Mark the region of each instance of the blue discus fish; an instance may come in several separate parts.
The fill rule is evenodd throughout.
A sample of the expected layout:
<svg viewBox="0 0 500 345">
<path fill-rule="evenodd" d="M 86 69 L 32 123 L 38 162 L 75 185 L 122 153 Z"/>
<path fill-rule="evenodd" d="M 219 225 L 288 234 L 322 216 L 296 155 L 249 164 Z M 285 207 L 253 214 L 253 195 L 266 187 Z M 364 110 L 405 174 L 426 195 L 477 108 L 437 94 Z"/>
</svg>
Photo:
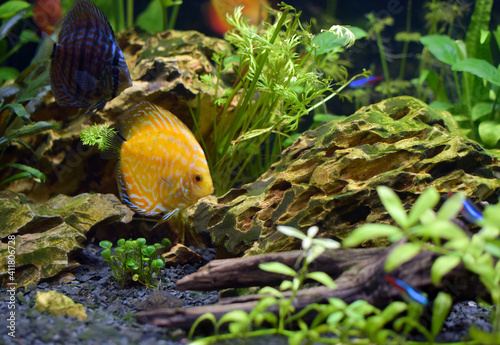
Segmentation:
<svg viewBox="0 0 500 345">
<path fill-rule="evenodd" d="M 122 52 L 118 45 L 113 31 L 105 15 L 91 2 L 87 0 L 77 0 L 65 16 L 58 29 L 58 42 L 54 44 L 51 56 L 50 71 L 50 78 L 52 91 L 59 105 L 83 108 L 92 107 L 91 111 L 100 108 L 108 101 L 114 98 L 125 89 L 131 86 L 132 82 L 128 68 Z"/>
<path fill-rule="evenodd" d="M 408 296 L 414 301 L 425 306 L 428 304 L 428 299 L 409 285 L 401 280 L 386 274 L 385 277 L 386 282 L 387 282 L 395 287 L 404 295 Z"/>
</svg>

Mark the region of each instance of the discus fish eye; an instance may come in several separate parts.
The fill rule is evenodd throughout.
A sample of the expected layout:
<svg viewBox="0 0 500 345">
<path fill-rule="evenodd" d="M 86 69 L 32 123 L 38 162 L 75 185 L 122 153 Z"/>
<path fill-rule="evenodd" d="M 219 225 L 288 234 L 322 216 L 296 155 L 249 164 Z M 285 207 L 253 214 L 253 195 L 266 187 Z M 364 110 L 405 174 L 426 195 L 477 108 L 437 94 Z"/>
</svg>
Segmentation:
<svg viewBox="0 0 500 345">
<path fill-rule="evenodd" d="M 200 182 L 202 181 L 202 177 L 200 175 L 196 174 L 195 176 L 194 174 L 193 180 L 196 182 Z"/>
</svg>

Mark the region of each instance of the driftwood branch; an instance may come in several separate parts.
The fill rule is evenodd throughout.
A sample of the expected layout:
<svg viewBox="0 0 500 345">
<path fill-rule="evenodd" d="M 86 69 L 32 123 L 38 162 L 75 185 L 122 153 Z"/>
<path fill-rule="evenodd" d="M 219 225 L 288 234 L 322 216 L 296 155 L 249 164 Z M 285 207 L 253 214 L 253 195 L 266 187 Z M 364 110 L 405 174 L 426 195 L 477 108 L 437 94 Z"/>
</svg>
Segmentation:
<svg viewBox="0 0 500 345">
<path fill-rule="evenodd" d="M 382 309 L 390 301 L 401 297 L 399 291 L 384 281 L 385 272 L 383 267 L 389 248 L 376 248 L 372 249 L 342 249 L 326 252 L 315 261 L 310 271 L 323 271 L 336 278 L 337 290 L 322 286 L 299 291 L 293 304 L 298 311 L 313 303 L 326 303 L 329 298 L 339 298 L 348 303 L 362 299 Z M 211 262 L 199 271 L 188 276 L 179 281 L 177 287 L 181 289 L 208 290 L 235 287 L 261 286 L 279 284 L 282 278 L 289 279 L 287 276 L 268 273 L 257 268 L 261 262 L 281 262 L 293 268 L 299 267 L 302 250 L 292 252 L 269 254 L 245 258 L 216 260 Z M 430 269 L 437 254 L 424 250 L 416 257 L 391 273 L 391 274 L 424 291 L 431 296 L 444 289 L 451 293 L 455 300 L 469 298 L 485 293 L 475 276 L 470 275 L 463 267 L 458 267 L 448 274 L 446 279 L 440 286 L 434 287 L 430 280 Z M 262 295 L 249 295 L 240 297 L 223 298 L 218 304 L 192 308 L 160 309 L 137 313 L 136 317 L 140 322 L 169 327 L 189 328 L 198 317 L 210 311 L 217 319 L 228 311 L 237 309 L 249 312 L 255 307 Z M 276 313 L 278 308 L 272 307 L 267 310 Z M 288 297 L 290 293 L 284 293 Z"/>
</svg>

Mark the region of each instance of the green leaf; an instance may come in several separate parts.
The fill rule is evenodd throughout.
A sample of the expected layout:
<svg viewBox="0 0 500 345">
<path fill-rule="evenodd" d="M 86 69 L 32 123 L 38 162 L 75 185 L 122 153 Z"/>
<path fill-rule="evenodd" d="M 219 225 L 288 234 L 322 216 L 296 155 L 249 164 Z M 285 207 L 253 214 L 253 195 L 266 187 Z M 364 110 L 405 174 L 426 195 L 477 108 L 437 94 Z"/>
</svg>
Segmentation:
<svg viewBox="0 0 500 345">
<path fill-rule="evenodd" d="M 397 227 L 385 224 L 365 224 L 360 227 L 354 230 L 348 237 L 343 240 L 343 247 L 352 247 L 360 245 L 364 241 L 377 238 L 384 237 L 392 238 L 392 242 L 399 240 L 403 235 L 402 231 Z"/>
<path fill-rule="evenodd" d="M 16 103 L 11 103 L 3 106 L 2 109 L 9 109 L 13 111 L 13 112 L 24 120 L 27 121 L 31 121 L 29 116 L 26 111 L 26 110 L 22 104 Z"/>
<path fill-rule="evenodd" d="M 0 82 L 5 81 L 16 79 L 19 75 L 20 73 L 16 68 L 7 66 L 3 66 L 1 67 L 0 68 Z"/>
<path fill-rule="evenodd" d="M 137 244 L 141 247 L 145 245 L 146 245 L 146 239 L 144 238 L 137 238 L 136 241 Z"/>
<path fill-rule="evenodd" d="M 274 288 L 269 286 L 265 286 L 258 291 L 258 294 L 268 294 L 277 298 L 281 299 L 283 298 L 283 294 L 278 290 Z"/>
<path fill-rule="evenodd" d="M 299 238 L 297 239 L 303 240 L 307 237 L 304 233 L 292 227 L 288 226 L 278 225 L 277 228 L 277 230 L 285 235 L 292 237 Z"/>
<path fill-rule="evenodd" d="M 431 333 L 435 338 L 440 331 L 448 315 L 452 305 L 452 299 L 450 295 L 443 292 L 439 292 L 434 301 L 433 308 L 432 320 L 431 329 Z"/>
<path fill-rule="evenodd" d="M 245 311 L 241 310 L 232 310 L 221 316 L 221 317 L 217 323 L 217 328 L 218 328 L 223 324 L 227 322 L 234 322 L 241 323 L 245 325 L 246 325 L 250 324 L 250 320 L 249 316 Z"/>
<path fill-rule="evenodd" d="M 156 259 L 151 262 L 151 267 L 155 269 L 162 268 L 165 264 L 163 260 L 161 259 Z"/>
<path fill-rule="evenodd" d="M 455 41 L 450 38 L 450 37 L 442 35 L 429 35 L 420 38 L 420 42 L 429 50 L 434 57 L 440 61 L 449 65 L 452 65 L 457 62 L 459 58 Z"/>
<path fill-rule="evenodd" d="M 168 248 L 172 246 L 172 245 L 171 241 L 167 238 L 164 238 L 163 240 L 162 238 L 161 245 L 165 247 L 163 248 Z"/>
<path fill-rule="evenodd" d="M 436 285 L 440 282 L 443 276 L 448 273 L 453 269 L 460 264 L 461 260 L 459 256 L 451 255 L 444 255 L 446 256 L 441 256 L 436 259 L 431 268 L 431 278 L 432 282 Z"/>
<path fill-rule="evenodd" d="M 422 215 L 429 209 L 431 209 L 436 206 L 440 199 L 440 195 L 435 188 L 427 188 L 418 198 L 415 202 L 409 213 L 408 218 L 408 226 L 412 226 L 417 223 Z"/>
<path fill-rule="evenodd" d="M 452 71 L 459 71 L 466 72 L 470 73 L 491 83 L 495 85 L 500 86 L 500 72 L 492 65 L 486 61 L 481 59 L 472 58 L 468 58 L 457 62 L 452 66 Z"/>
<path fill-rule="evenodd" d="M 1 5 L 0 6 L 0 19 L 10 18 L 20 11 L 28 8 L 32 5 L 31 4 L 25 1 L 11 0 L 13 1 L 8 1 Z"/>
<path fill-rule="evenodd" d="M 417 226 L 412 229 L 412 234 L 422 237 L 427 238 L 440 238 L 450 240 L 462 238 L 467 237 L 463 230 L 455 224 L 449 221 L 445 220 L 437 220 L 433 223 L 427 224 L 424 226 Z"/>
<path fill-rule="evenodd" d="M 465 197 L 463 193 L 459 192 L 460 193 L 456 193 L 445 201 L 437 213 L 437 220 L 450 220 L 456 217 L 463 206 L 463 201 Z"/>
<path fill-rule="evenodd" d="M 479 124 L 478 128 L 478 132 L 481 139 L 486 145 L 492 147 L 496 145 L 500 138 L 500 124 L 493 121 L 484 121 Z"/>
<path fill-rule="evenodd" d="M 27 12 L 26 9 L 25 11 L 21 11 L 17 13 L 6 21 L 4 21 L 0 28 L 0 40 L 2 40 L 7 36 L 14 25 L 15 25 L 22 20 Z"/>
<path fill-rule="evenodd" d="M 385 262 L 385 266 L 384 267 L 387 272 L 389 272 L 400 266 L 414 257 L 419 253 L 422 247 L 421 243 L 416 243 L 410 242 L 412 243 L 405 243 L 393 249 L 388 256 Z"/>
<path fill-rule="evenodd" d="M 151 246 L 142 247 L 141 249 L 141 253 L 145 256 L 147 257 L 151 257 L 155 252 L 156 251 L 155 247 L 151 245 Z"/>
<path fill-rule="evenodd" d="M 99 242 L 99 246 L 106 249 L 110 249 L 112 246 L 112 242 L 105 240 Z"/>
<path fill-rule="evenodd" d="M 378 186 L 376 189 L 379 196 L 385 208 L 394 220 L 405 230 L 408 226 L 408 216 L 402 205 L 401 201 L 395 192 L 391 189 L 385 186 Z"/>
<path fill-rule="evenodd" d="M 106 260 L 109 260 L 112 254 L 112 253 L 110 249 L 106 249 L 101 252 L 101 256 Z"/>
<path fill-rule="evenodd" d="M 478 120 L 484 117 L 486 117 L 490 115 L 493 109 L 493 103 L 487 102 L 481 102 L 476 104 L 472 107 L 471 114 L 471 119 L 474 121 Z"/>
<path fill-rule="evenodd" d="M 259 268 L 262 270 L 269 272 L 278 274 L 282 274 L 294 277 L 298 276 L 297 272 L 288 266 L 285 265 L 281 263 L 275 262 L 270 262 L 268 263 L 263 263 L 259 264 Z"/>
<path fill-rule="evenodd" d="M 306 274 L 306 278 L 315 280 L 327 287 L 334 288 L 337 286 L 335 282 L 329 275 L 324 272 L 311 272 Z"/>
<path fill-rule="evenodd" d="M 34 31 L 30 30 L 23 30 L 20 35 L 20 40 L 23 44 L 31 42 L 35 42 L 36 43 L 40 41 L 40 38 Z"/>
<path fill-rule="evenodd" d="M 55 122 L 50 122 L 41 121 L 34 123 L 25 125 L 20 128 L 13 130 L 9 131 L 6 135 L 9 139 L 18 138 L 24 136 L 32 135 L 46 130 L 55 129 L 60 129 L 60 125 Z"/>
<path fill-rule="evenodd" d="M 145 10 L 140 14 L 138 16 L 136 20 L 136 25 L 149 32 L 158 32 L 163 30 L 163 10 L 161 2 L 156 0 L 154 0 L 149 2 L 149 4 Z"/>
</svg>

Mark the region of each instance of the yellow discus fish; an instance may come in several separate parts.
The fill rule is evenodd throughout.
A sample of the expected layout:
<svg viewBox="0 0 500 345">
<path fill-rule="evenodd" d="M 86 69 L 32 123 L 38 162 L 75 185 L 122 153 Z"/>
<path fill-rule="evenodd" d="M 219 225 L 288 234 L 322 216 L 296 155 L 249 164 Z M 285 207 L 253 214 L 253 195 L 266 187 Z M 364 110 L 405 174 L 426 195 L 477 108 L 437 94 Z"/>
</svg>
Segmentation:
<svg viewBox="0 0 500 345">
<path fill-rule="evenodd" d="M 113 149 L 118 156 L 117 173 L 118 186 L 121 200 L 137 213 L 149 216 L 165 213 L 164 220 L 182 209 L 194 203 L 200 198 L 211 194 L 214 190 L 212 181 L 204 152 L 192 133 L 182 121 L 165 109 L 156 105 L 143 101 L 126 112 L 117 122 L 118 136 L 114 138 L 114 145 Z"/>
</svg>

